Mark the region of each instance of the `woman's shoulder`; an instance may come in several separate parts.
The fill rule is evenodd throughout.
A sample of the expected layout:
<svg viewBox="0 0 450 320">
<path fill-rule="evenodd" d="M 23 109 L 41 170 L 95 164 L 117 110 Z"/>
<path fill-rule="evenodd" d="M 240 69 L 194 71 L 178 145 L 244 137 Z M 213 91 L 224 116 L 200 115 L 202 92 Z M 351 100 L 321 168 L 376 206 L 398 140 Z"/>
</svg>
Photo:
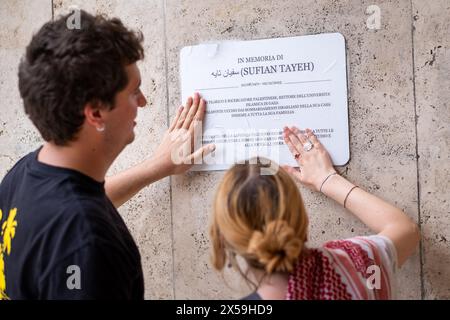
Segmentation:
<svg viewBox="0 0 450 320">
<path fill-rule="evenodd" d="M 289 291 L 288 298 L 301 299 L 367 299 L 388 298 L 392 297 L 393 266 L 395 262 L 392 251 L 393 244 L 387 238 L 376 236 L 364 236 L 328 241 L 319 247 L 309 248 L 299 260 L 289 279 Z M 378 268 L 382 272 L 381 282 L 385 290 L 374 292 L 367 289 L 366 283 L 372 274 L 374 269 Z"/>
<path fill-rule="evenodd" d="M 354 261 L 364 260 L 366 264 L 376 260 L 379 262 L 386 262 L 388 261 L 395 267 L 397 263 L 397 256 L 395 247 L 389 238 L 379 235 L 372 235 L 368 236 L 360 236 L 344 239 L 334 240 L 326 242 L 321 246 L 321 250 L 339 255 L 347 255 Z"/>
</svg>

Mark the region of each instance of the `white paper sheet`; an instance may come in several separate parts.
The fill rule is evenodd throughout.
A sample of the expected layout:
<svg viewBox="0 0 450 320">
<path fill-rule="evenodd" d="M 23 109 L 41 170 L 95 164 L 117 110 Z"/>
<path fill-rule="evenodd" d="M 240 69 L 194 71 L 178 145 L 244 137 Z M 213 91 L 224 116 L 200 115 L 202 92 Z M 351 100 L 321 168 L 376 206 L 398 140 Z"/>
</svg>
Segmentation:
<svg viewBox="0 0 450 320">
<path fill-rule="evenodd" d="M 345 165 L 349 160 L 349 139 L 345 40 L 340 33 L 325 34 L 249 41 L 231 41 L 203 44 L 181 48 L 180 57 L 180 67 L 182 98 L 183 102 L 195 92 L 199 92 L 207 102 L 207 111 L 203 128 L 203 143 L 216 143 L 216 151 L 210 156 L 205 158 L 202 164 L 195 165 L 192 170 L 226 170 L 233 164 L 257 155 L 267 157 L 281 164 L 297 165 L 281 136 L 283 127 L 294 125 L 301 128 L 311 128 L 330 153 L 334 165 Z"/>
</svg>

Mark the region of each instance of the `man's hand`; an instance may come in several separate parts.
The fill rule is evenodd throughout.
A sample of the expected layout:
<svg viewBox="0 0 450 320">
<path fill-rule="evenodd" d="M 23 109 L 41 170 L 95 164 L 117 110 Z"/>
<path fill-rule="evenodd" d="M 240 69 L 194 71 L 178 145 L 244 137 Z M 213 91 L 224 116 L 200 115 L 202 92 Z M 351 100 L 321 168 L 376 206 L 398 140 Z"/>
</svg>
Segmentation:
<svg viewBox="0 0 450 320">
<path fill-rule="evenodd" d="M 206 101 L 200 97 L 199 93 L 195 93 L 193 97 L 188 98 L 184 107 L 182 106 L 178 109 L 174 120 L 165 134 L 161 143 L 157 149 L 152 159 L 155 165 L 168 175 L 185 173 L 193 164 L 202 163 L 203 157 L 212 152 L 216 147 L 212 144 L 201 146 L 202 132 L 202 126 L 206 109 Z"/>
<path fill-rule="evenodd" d="M 215 146 L 211 144 L 205 146 L 201 146 L 202 133 L 202 127 L 206 106 L 206 102 L 196 93 L 193 98 L 188 98 L 186 106 L 180 107 L 173 122 L 164 136 L 162 142 L 152 157 L 134 166 L 111 177 L 106 178 L 105 185 L 105 189 L 108 196 L 117 208 L 127 201 L 144 187 L 169 175 L 182 173 L 186 171 L 195 163 L 201 163 L 203 157 L 213 151 Z"/>
</svg>

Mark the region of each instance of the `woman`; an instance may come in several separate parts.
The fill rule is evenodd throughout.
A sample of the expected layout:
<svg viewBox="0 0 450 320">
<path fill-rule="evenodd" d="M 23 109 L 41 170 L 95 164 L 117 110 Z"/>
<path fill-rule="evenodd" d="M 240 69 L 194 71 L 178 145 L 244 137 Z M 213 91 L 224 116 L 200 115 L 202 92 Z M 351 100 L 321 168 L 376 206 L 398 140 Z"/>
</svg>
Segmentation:
<svg viewBox="0 0 450 320">
<path fill-rule="evenodd" d="M 334 168 L 327 151 L 310 129 L 306 129 L 304 135 L 297 127 L 285 128 L 283 134 L 286 143 L 299 165 L 299 170 L 287 166 L 273 169 L 273 165 L 263 165 L 259 158 L 256 164 L 248 163 L 235 165 L 225 175 L 218 189 L 215 200 L 213 219 L 210 231 L 213 246 L 212 259 L 215 268 L 221 271 L 228 262 L 237 269 L 248 282 L 254 285 L 255 291 L 243 299 L 392 299 L 395 295 L 394 279 L 396 271 L 414 251 L 418 244 L 420 236 L 417 225 L 399 209 L 358 187 L 338 174 Z M 321 192 L 339 203 L 356 216 L 373 231 L 375 235 L 328 242 L 318 248 L 310 248 L 305 245 L 308 238 L 308 219 L 300 193 L 292 178 L 312 190 Z M 242 272 L 235 256 L 241 256 L 247 264 L 247 272 Z M 264 167 L 265 174 L 260 173 Z"/>
</svg>

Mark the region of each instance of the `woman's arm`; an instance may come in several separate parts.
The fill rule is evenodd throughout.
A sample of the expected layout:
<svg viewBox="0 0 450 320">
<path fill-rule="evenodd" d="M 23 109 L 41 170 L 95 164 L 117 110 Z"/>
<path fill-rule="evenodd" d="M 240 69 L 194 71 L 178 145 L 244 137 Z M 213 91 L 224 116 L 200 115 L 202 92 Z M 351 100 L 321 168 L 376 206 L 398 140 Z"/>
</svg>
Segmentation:
<svg viewBox="0 0 450 320">
<path fill-rule="evenodd" d="M 418 227 L 405 213 L 398 208 L 358 187 L 353 190 L 349 195 L 346 202 L 346 208 L 356 216 L 366 225 L 372 230 L 377 233 L 385 236 L 392 240 L 397 251 L 399 267 L 403 264 L 410 255 L 412 255 L 419 241 L 420 237 Z M 322 192 L 342 205 L 347 193 L 354 185 L 343 177 L 338 175 L 333 175 L 324 185 Z"/>
<path fill-rule="evenodd" d="M 303 184 L 312 190 L 320 191 L 342 205 L 350 211 L 372 230 L 380 235 L 388 237 L 393 243 L 397 251 L 398 259 L 398 265 L 401 266 L 414 251 L 418 244 L 420 237 L 418 226 L 402 211 L 398 208 L 358 187 L 354 188 L 354 184 L 336 173 L 327 151 L 314 134 L 308 128 L 304 134 L 297 128 L 284 128 L 284 138 L 291 152 L 295 155 L 300 166 L 300 171 L 288 166 L 283 167 Z M 312 141 L 313 147 L 310 151 L 303 150 L 303 146 L 308 140 Z"/>
</svg>

